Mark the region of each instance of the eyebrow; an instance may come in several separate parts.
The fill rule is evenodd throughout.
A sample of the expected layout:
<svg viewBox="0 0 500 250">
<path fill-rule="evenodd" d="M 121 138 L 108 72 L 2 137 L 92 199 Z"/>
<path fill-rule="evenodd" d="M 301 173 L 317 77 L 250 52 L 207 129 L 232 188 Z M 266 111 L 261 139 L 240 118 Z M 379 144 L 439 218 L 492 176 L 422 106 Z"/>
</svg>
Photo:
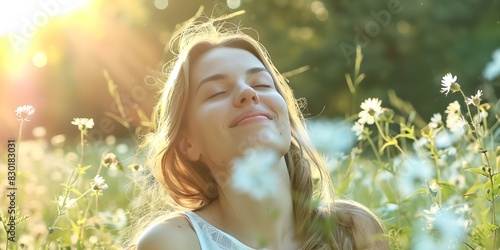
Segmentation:
<svg viewBox="0 0 500 250">
<path fill-rule="evenodd" d="M 227 74 L 215 74 L 202 79 L 198 85 L 197 90 L 198 91 L 202 85 L 208 82 L 217 80 L 226 79 L 228 78 Z M 266 72 L 270 74 L 268 70 L 266 68 L 262 67 L 252 67 L 254 68 L 247 69 L 245 73 L 246 73 L 246 75 L 259 73 L 260 72 Z"/>
</svg>

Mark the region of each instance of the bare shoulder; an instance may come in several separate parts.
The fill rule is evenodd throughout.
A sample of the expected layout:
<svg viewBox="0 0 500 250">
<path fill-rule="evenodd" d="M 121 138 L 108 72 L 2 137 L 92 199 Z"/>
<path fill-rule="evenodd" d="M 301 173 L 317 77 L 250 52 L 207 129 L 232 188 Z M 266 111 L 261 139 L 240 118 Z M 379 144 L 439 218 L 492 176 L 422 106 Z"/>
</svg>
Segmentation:
<svg viewBox="0 0 500 250">
<path fill-rule="evenodd" d="M 180 215 L 167 219 L 154 225 L 148 229 L 141 235 L 137 248 L 139 250 L 167 250 L 190 249 L 201 249 L 197 236 L 189 222 L 184 216 Z"/>
</svg>

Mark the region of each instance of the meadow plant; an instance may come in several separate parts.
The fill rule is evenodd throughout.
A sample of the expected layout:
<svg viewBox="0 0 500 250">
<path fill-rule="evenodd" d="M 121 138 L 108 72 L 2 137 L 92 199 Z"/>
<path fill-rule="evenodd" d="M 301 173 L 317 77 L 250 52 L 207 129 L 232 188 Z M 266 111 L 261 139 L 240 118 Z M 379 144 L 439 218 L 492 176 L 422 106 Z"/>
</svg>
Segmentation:
<svg viewBox="0 0 500 250">
<path fill-rule="evenodd" d="M 137 178 L 144 169 L 139 162 L 137 154 L 128 148 L 134 148 L 134 143 L 125 144 L 118 141 L 113 135 L 109 135 L 102 141 L 91 141 L 87 136 L 95 124 L 93 118 L 74 118 L 71 123 L 77 127 L 79 134 L 79 144 L 68 143 L 65 135 L 55 135 L 51 139 L 45 138 L 45 129 L 38 127 L 33 130 L 35 140 L 21 141 L 23 123 L 36 111 L 32 106 L 27 105 L 17 108 L 15 112 L 20 122 L 19 133 L 16 146 L 16 168 L 17 206 L 5 215 L 3 209 L 8 207 L 9 201 L 7 196 L 9 184 L 7 179 L 1 181 L 3 188 L 0 192 L 2 197 L 0 216 L 3 229 L 0 233 L 1 249 L 117 249 L 116 241 L 121 231 L 129 221 L 127 208 L 131 198 L 127 196 L 131 189 L 130 184 L 133 179 Z M 9 217 L 15 218 L 15 232 L 10 233 Z M 1 163 L 0 174 L 7 176 L 7 163 Z M 114 199 L 102 199 L 107 195 Z M 133 186 L 134 196 L 138 189 Z M 113 98 L 116 98 L 115 92 L 111 92 Z M 110 82 L 110 87 L 117 87 Z"/>
<path fill-rule="evenodd" d="M 464 93 L 456 75 L 447 72 L 442 78 L 440 92 L 448 98 L 459 97 L 426 121 L 419 116 L 412 105 L 397 97 L 394 92 L 388 91 L 390 108 L 377 97 L 369 98 L 353 106 L 352 116 L 344 120 L 308 119 L 308 128 L 312 142 L 327 159 L 328 167 L 336 189 L 336 195 L 356 200 L 371 208 L 383 219 L 392 249 L 499 249 L 500 243 L 498 210 L 500 190 L 500 147 L 499 142 L 500 102 L 492 103 L 483 101 L 483 91 L 479 90 L 473 95 Z M 118 238 L 127 226 L 142 218 L 133 218 L 129 210 L 133 205 L 132 201 L 152 180 L 140 154 L 133 151 L 141 134 L 151 130 L 151 121 L 141 110 L 137 110 L 141 126 L 133 128 L 121 102 L 117 87 L 105 72 L 110 92 L 118 106 L 118 115 L 110 113 L 105 114 L 124 126 L 133 138 L 131 143 L 122 143 L 111 134 L 100 141 L 89 141 L 87 137 L 89 131 L 94 128 L 94 119 L 76 118 L 71 122 L 79 131 L 78 147 L 67 142 L 65 135 L 56 135 L 49 139 L 44 137 L 43 129 L 38 130 L 33 141 L 21 141 L 23 123 L 35 112 L 33 106 L 22 106 L 15 110 L 20 124 L 16 150 L 17 204 L 13 213 L 0 214 L 3 230 L 0 234 L 1 249 L 120 249 Z M 275 155 L 258 151 L 247 151 L 243 158 L 235 160 L 235 175 L 228 183 L 258 199 L 278 195 L 272 187 L 275 177 L 266 175 L 266 170 L 276 159 Z M 358 46 L 353 76 L 346 74 L 346 79 L 354 103 L 358 103 L 357 91 L 365 76 L 361 71 L 362 54 Z M 9 216 L 15 216 L 16 242 L 9 241 Z M 7 190 L 3 187 L 0 191 L 2 208 L 8 207 Z M 7 163 L 0 163 L 0 175 L 7 176 Z M 1 179 L 2 187 L 9 185 L 6 179 Z"/>
<path fill-rule="evenodd" d="M 378 211 L 387 227 L 392 249 L 496 249 L 500 248 L 498 211 L 500 190 L 500 147 L 498 143 L 498 126 L 500 122 L 500 102 L 490 104 L 482 100 L 483 93 L 480 89 L 473 96 L 466 95 L 457 81 L 457 76 L 447 72 L 441 80 L 441 94 L 459 94 L 461 101 L 455 100 L 448 105 L 444 113 L 437 113 L 423 126 L 417 124 L 417 114 L 413 108 L 390 92 L 389 99 L 394 109 L 383 106 L 379 98 L 369 98 L 360 104 L 361 110 L 355 118 L 352 130 L 359 142 L 349 155 L 339 160 L 331 175 L 337 182 L 337 192 L 361 201 Z M 346 178 L 335 178 L 340 175 Z"/>
<path fill-rule="evenodd" d="M 29 217 L 28 215 L 21 215 L 16 202 L 17 185 L 16 180 L 20 172 L 18 163 L 19 159 L 17 152 L 19 151 L 23 127 L 24 122 L 29 122 L 28 117 L 34 114 L 35 110 L 33 106 L 29 105 L 22 106 L 19 106 L 15 111 L 18 121 L 20 121 L 18 137 L 12 144 L 10 139 L 9 142 L 9 150 L 13 145 L 13 151 L 8 150 L 8 166 L 3 169 L 10 169 L 6 175 L 8 181 L 6 187 L 7 190 L 15 190 L 5 195 L 10 196 L 6 205 L 8 215 L 5 216 L 0 210 L 0 222 L 2 222 L 2 226 L 6 233 L 5 248 L 8 249 L 10 244 L 14 242 L 16 234 L 16 229 L 18 225 Z"/>
</svg>

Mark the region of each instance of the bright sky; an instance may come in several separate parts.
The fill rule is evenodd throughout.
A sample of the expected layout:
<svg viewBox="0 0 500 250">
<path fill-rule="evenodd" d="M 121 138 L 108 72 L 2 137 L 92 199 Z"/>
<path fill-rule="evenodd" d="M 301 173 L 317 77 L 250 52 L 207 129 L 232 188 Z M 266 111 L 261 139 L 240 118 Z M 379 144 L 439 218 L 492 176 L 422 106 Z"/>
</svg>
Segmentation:
<svg viewBox="0 0 500 250">
<path fill-rule="evenodd" d="M 37 30 L 48 24 L 49 21 L 52 17 L 64 15 L 80 8 L 92 1 L 90 0 L 17 0 L 19 1 L 10 0 L 8 1 L 0 1 L 0 35 L 15 33 L 16 34 L 25 36 L 25 35 L 33 30 Z"/>
</svg>

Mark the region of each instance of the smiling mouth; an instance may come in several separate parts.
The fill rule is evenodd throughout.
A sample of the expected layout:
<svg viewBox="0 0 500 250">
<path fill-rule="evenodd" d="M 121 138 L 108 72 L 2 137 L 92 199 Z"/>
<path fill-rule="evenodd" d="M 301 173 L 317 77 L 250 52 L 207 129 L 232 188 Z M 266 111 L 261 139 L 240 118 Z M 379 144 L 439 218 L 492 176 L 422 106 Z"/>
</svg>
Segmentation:
<svg viewBox="0 0 500 250">
<path fill-rule="evenodd" d="M 263 115 L 255 115 L 257 116 L 252 116 L 245 118 L 241 120 L 233 126 L 239 126 L 253 123 L 257 122 L 271 120 L 267 117 Z"/>
<path fill-rule="evenodd" d="M 264 121 L 272 120 L 272 118 L 270 114 L 262 112 L 257 112 L 253 112 L 245 113 L 240 115 L 234 120 L 230 126 L 231 127 L 241 126 L 243 125 L 261 122 Z"/>
</svg>

